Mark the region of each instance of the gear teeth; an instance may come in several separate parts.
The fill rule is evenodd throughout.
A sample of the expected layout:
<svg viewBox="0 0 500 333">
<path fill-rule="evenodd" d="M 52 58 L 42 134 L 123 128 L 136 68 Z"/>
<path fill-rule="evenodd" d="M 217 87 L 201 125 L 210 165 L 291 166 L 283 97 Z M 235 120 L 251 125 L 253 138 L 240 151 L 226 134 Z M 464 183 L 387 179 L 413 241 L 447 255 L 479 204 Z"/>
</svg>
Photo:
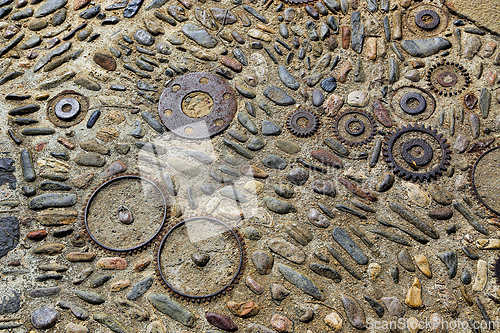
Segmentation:
<svg viewBox="0 0 500 333">
<path fill-rule="evenodd" d="M 181 219 L 170 227 L 168 231 L 161 238 L 161 240 L 156 248 L 155 263 L 155 271 L 161 285 L 168 290 L 169 294 L 180 300 L 198 304 L 212 301 L 225 295 L 234 288 L 235 285 L 239 283 L 240 280 L 247 263 L 247 254 L 245 242 L 242 236 L 236 227 L 232 228 L 214 217 L 208 216 L 189 216 Z M 160 265 L 161 263 L 161 252 L 166 239 L 172 231 L 181 226 L 187 221 L 196 218 L 206 218 L 221 224 L 228 229 L 237 240 L 240 253 L 240 263 L 231 281 L 221 289 L 209 295 L 203 296 L 194 296 L 182 293 L 174 289 L 170 286 L 162 273 Z"/>
<path fill-rule="evenodd" d="M 101 184 L 96 187 L 88 197 L 82 211 L 82 216 L 83 230 L 85 230 L 85 236 L 87 240 L 95 244 L 100 250 L 112 255 L 119 255 L 123 256 L 136 254 L 148 248 L 154 243 L 155 239 L 163 233 L 166 222 L 170 217 L 170 204 L 168 200 L 167 192 L 162 183 L 155 180 L 150 177 L 137 173 L 121 173 L 107 178 Z M 166 212 L 164 218 L 155 235 L 149 239 L 149 240 L 142 244 L 133 248 L 125 249 L 114 249 L 107 247 L 96 240 L 92 236 L 87 225 L 86 217 L 88 208 L 95 195 L 103 186 L 116 179 L 125 179 L 127 178 L 133 178 L 144 179 L 152 183 L 159 191 L 165 200 L 166 206 Z"/>
<path fill-rule="evenodd" d="M 288 130 L 294 135 L 301 138 L 305 138 L 310 136 L 314 134 L 318 129 L 320 125 L 320 121 L 317 115 L 310 111 L 303 108 L 299 108 L 298 110 L 290 114 L 287 119 L 286 124 Z M 308 126 L 304 127 L 298 126 L 297 121 L 301 118 L 306 118 L 309 122 Z"/>
<path fill-rule="evenodd" d="M 451 159 L 449 147 L 446 140 L 442 134 L 438 134 L 436 129 L 415 123 L 402 126 L 399 130 L 389 134 L 385 137 L 383 151 L 383 155 L 386 161 L 393 170 L 394 174 L 406 180 L 423 182 L 432 179 L 436 180 L 447 168 L 450 163 L 449 160 Z M 395 159 L 392 151 L 395 143 L 402 135 L 409 132 L 417 132 L 426 133 L 433 137 L 439 144 L 443 155 L 442 156 L 439 165 L 429 172 L 418 173 L 407 170 L 398 165 Z"/>
</svg>

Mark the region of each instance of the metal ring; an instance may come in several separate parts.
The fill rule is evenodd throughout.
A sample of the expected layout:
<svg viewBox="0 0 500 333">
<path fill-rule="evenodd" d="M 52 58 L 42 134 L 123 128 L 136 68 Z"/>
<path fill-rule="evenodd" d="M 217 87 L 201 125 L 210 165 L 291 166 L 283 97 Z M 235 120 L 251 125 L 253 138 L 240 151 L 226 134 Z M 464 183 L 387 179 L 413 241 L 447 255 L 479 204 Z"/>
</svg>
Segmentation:
<svg viewBox="0 0 500 333">
<path fill-rule="evenodd" d="M 487 203 L 486 202 L 483 197 L 479 192 L 478 187 L 476 184 L 476 170 L 479 164 L 484 157 L 490 153 L 494 152 L 496 150 L 500 149 L 500 146 L 499 146 L 487 150 L 480 155 L 476 161 L 475 161 L 470 173 L 470 177 L 472 190 L 476 197 L 485 207 L 498 216 L 500 216 L 500 211 L 492 207 Z"/>
<path fill-rule="evenodd" d="M 404 112 L 411 115 L 416 115 L 420 114 L 426 110 L 427 104 L 425 99 L 421 94 L 414 92 L 413 92 L 405 94 L 400 101 L 400 105 Z M 408 105 L 408 101 L 412 99 L 416 99 L 419 103 L 415 108 L 413 108 Z"/>
<path fill-rule="evenodd" d="M 123 253 L 135 251 L 140 249 L 144 247 L 152 241 L 161 231 L 163 227 L 168 216 L 168 203 L 163 191 L 161 189 L 156 183 L 152 181 L 147 178 L 137 175 L 123 175 L 111 179 L 105 182 L 98 187 L 91 195 L 88 200 L 83 214 L 85 227 L 90 238 L 99 246 L 107 250 L 115 252 Z M 163 203 L 164 208 L 163 215 L 160 225 L 154 235 L 142 243 L 136 246 L 130 248 L 120 249 L 113 248 L 103 244 L 95 238 L 91 232 L 88 224 L 88 220 L 89 208 L 93 200 L 98 193 L 105 187 L 111 183 L 122 179 L 137 179 L 142 181 L 146 181 L 153 185 L 161 195 Z"/>
<path fill-rule="evenodd" d="M 424 9 L 417 13 L 415 17 L 415 22 L 417 26 L 425 30 L 432 30 L 436 28 L 440 23 L 440 18 L 438 14 L 434 11 L 429 9 Z M 428 23 L 426 23 L 422 20 L 424 16 L 431 16 L 432 20 Z"/>
<path fill-rule="evenodd" d="M 442 71 L 437 75 L 436 79 L 441 86 L 445 87 L 449 87 L 453 86 L 457 83 L 458 79 L 457 75 L 451 71 Z M 446 79 L 447 77 L 452 79 L 449 82 L 445 81 L 445 77 Z"/>
<path fill-rule="evenodd" d="M 193 217 L 188 219 L 187 219 L 180 222 L 171 228 L 163 238 L 159 246 L 157 253 L 157 270 L 164 284 L 173 292 L 179 296 L 188 299 L 199 302 L 212 299 L 213 298 L 229 289 L 233 284 L 237 282 L 244 266 L 245 260 L 245 252 L 243 243 L 236 231 L 223 222 L 210 217 Z M 168 238 L 172 233 L 174 231 L 188 222 L 201 219 L 206 220 L 220 224 L 229 231 L 230 231 L 234 238 L 236 239 L 240 253 L 240 257 L 238 267 L 234 275 L 228 283 L 220 289 L 212 293 L 205 295 L 189 295 L 178 290 L 168 282 L 163 273 L 161 266 L 161 256 L 162 250 Z"/>
<path fill-rule="evenodd" d="M 80 104 L 77 99 L 71 98 L 64 98 L 60 100 L 59 100 L 55 106 L 55 113 L 58 118 L 62 120 L 71 120 L 75 117 L 77 116 L 80 111 Z M 64 107 L 69 105 L 71 107 L 68 111 L 64 111 L 63 108 Z"/>
<path fill-rule="evenodd" d="M 348 120 L 345 125 L 345 129 L 349 134 L 354 136 L 358 136 L 364 133 L 365 129 L 365 127 L 363 123 L 360 119 L 354 118 Z M 356 123 L 359 125 L 359 129 L 355 131 L 351 129 L 351 124 L 354 124 L 352 123 Z"/>
<path fill-rule="evenodd" d="M 414 138 L 407 141 L 401 146 L 401 154 L 404 160 L 409 164 L 413 164 L 420 167 L 428 164 L 432 160 L 433 156 L 433 150 L 429 143 L 422 139 L 418 138 Z M 417 147 L 423 149 L 423 155 L 420 157 L 416 157 L 411 154 L 411 150 Z"/>
</svg>

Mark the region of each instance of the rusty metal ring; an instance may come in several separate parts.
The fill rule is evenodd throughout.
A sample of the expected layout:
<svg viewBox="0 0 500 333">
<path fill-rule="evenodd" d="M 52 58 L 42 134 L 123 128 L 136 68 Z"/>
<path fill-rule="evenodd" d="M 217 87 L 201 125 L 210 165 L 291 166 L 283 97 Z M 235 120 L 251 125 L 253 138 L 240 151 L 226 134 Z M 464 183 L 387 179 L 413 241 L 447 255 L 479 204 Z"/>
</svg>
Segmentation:
<svg viewBox="0 0 500 333">
<path fill-rule="evenodd" d="M 86 204 L 83 215 L 84 224 L 88 235 L 94 243 L 108 251 L 120 253 L 133 253 L 144 248 L 158 236 L 162 230 L 165 223 L 168 217 L 169 208 L 167 199 L 161 186 L 155 182 L 143 176 L 132 174 L 126 174 L 109 179 L 97 187 L 90 196 Z M 90 230 L 88 220 L 89 209 L 97 194 L 105 187 L 112 183 L 124 179 L 136 179 L 150 183 L 161 195 L 163 202 L 164 209 L 160 224 L 158 228 L 151 237 L 139 245 L 128 248 L 120 249 L 114 248 L 104 244 L 95 237 Z"/>
<path fill-rule="evenodd" d="M 401 154 L 404 160 L 409 164 L 419 166 L 419 167 L 427 165 L 433 158 L 433 150 L 430 144 L 425 140 L 418 138 L 414 138 L 405 142 L 401 147 Z M 423 150 L 422 156 L 416 157 L 410 152 L 417 147 Z"/>
<path fill-rule="evenodd" d="M 415 92 L 411 92 L 404 95 L 400 100 L 400 105 L 404 112 L 411 115 L 416 115 L 420 114 L 425 111 L 426 107 L 427 107 L 427 103 L 424 97 L 420 94 Z M 413 108 L 408 105 L 408 102 L 413 99 L 415 99 L 419 102 L 417 106 Z"/>
<path fill-rule="evenodd" d="M 246 249 L 245 251 L 244 243 L 236 231 L 225 223 L 221 221 L 211 217 L 199 216 L 201 217 L 193 217 L 183 220 L 175 225 L 166 233 L 159 246 L 157 252 L 156 260 L 157 260 L 156 266 L 157 272 L 162 282 L 174 295 L 186 300 L 189 300 L 195 302 L 202 302 L 214 299 L 232 288 L 232 286 L 238 282 L 245 265 Z M 240 253 L 238 267 L 236 271 L 229 282 L 220 289 L 212 293 L 205 295 L 192 295 L 184 293 L 178 290 L 170 284 L 163 273 L 161 266 L 161 256 L 162 250 L 168 238 L 175 230 L 189 222 L 201 219 L 210 221 L 221 225 L 228 230 L 237 241 L 238 249 Z"/>
<path fill-rule="evenodd" d="M 345 129 L 349 134 L 354 136 L 358 136 L 364 133 L 365 129 L 365 127 L 362 121 L 361 120 L 356 118 L 352 118 L 347 121 L 345 125 Z M 360 127 L 356 130 L 351 129 L 351 125 L 354 123 L 358 124 L 358 127 Z"/>
<path fill-rule="evenodd" d="M 434 11 L 429 9 L 425 9 L 418 12 L 415 17 L 415 22 L 417 26 L 425 30 L 432 30 L 436 28 L 440 23 L 440 18 L 438 14 Z M 431 21 L 427 23 L 423 21 L 424 16 L 429 16 L 433 19 Z"/>
<path fill-rule="evenodd" d="M 451 87 L 455 85 L 457 83 L 458 79 L 457 75 L 454 73 L 450 71 L 442 71 L 437 75 L 436 79 L 440 85 L 442 85 L 444 87 Z M 447 78 L 451 79 L 450 81 L 446 81 Z"/>
<path fill-rule="evenodd" d="M 478 167 L 482 159 L 489 154 L 494 153 L 498 153 L 500 146 L 498 146 L 489 149 L 483 152 L 477 159 L 474 163 L 470 171 L 469 175 L 471 187 L 472 192 L 482 205 L 497 216 L 500 216 L 500 209 L 491 207 L 491 204 L 488 204 L 485 199 L 486 197 L 484 192 L 480 194 L 479 189 L 482 187 L 481 184 L 476 184 L 477 180 L 476 173 Z M 495 193 L 487 193 L 493 195 Z"/>
<path fill-rule="evenodd" d="M 175 134 L 181 137 L 189 139 L 202 139 L 211 137 L 225 130 L 230 124 L 236 113 L 237 103 L 234 90 L 220 77 L 209 73 L 197 72 L 186 74 L 171 81 L 164 90 L 160 98 L 158 109 L 160 118 L 164 125 Z M 202 92 L 208 94 L 213 100 L 213 108 L 207 115 L 197 118 L 190 117 L 183 112 L 182 104 L 186 96 L 194 92 Z"/>
</svg>

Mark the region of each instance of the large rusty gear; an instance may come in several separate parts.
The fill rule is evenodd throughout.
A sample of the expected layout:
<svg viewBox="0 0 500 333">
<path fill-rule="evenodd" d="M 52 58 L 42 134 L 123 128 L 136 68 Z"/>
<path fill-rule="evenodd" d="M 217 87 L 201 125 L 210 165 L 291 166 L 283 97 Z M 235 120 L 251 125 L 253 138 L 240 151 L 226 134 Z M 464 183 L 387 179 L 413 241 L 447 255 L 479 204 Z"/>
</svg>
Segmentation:
<svg viewBox="0 0 500 333">
<path fill-rule="evenodd" d="M 498 187 L 499 183 L 498 180 L 500 175 L 498 166 L 500 162 L 500 145 L 483 151 L 475 161 L 469 173 L 470 187 L 473 194 L 481 204 L 485 208 L 497 216 L 500 216 L 500 205 L 498 202 L 496 195 L 499 191 Z"/>
<path fill-rule="evenodd" d="M 209 302 L 220 297 L 233 289 L 240 279 L 247 261 L 246 247 L 243 238 L 236 229 L 219 220 L 212 217 L 202 216 L 185 218 L 173 226 L 165 235 L 159 244 L 156 253 L 156 263 L 155 267 L 156 273 L 160 282 L 173 296 L 183 300 L 198 303 Z M 162 268 L 162 252 L 171 234 L 188 223 L 197 220 L 203 220 L 218 224 L 228 232 L 230 236 L 235 239 L 239 253 L 238 258 L 238 265 L 230 280 L 221 288 L 213 292 L 202 295 L 192 295 L 181 291 L 174 287 L 167 277 Z"/>
<path fill-rule="evenodd" d="M 425 79 L 427 81 L 428 89 L 439 95 L 446 96 L 444 97 L 457 95 L 463 92 L 465 88 L 469 87 L 471 80 L 469 74 L 465 68 L 461 65 L 452 61 L 448 61 L 443 59 L 443 60 L 431 66 L 431 67 L 427 72 Z"/>
<path fill-rule="evenodd" d="M 87 233 L 88 238 L 99 247 L 111 253 L 128 254 L 133 254 L 143 250 L 152 244 L 157 237 L 162 233 L 164 225 L 169 217 L 170 212 L 170 208 L 166 191 L 160 183 L 142 175 L 130 173 L 131 174 L 121 174 L 110 178 L 106 180 L 98 186 L 94 190 L 89 197 L 83 210 L 83 219 L 84 227 Z M 124 180 L 135 180 L 145 182 L 144 184 L 149 185 L 158 192 L 158 196 L 162 201 L 161 221 L 158 222 L 158 227 L 153 230 L 151 236 L 131 246 L 133 231 L 133 224 L 138 222 L 134 221 L 136 217 L 131 212 L 132 222 L 120 224 L 120 228 L 124 229 L 128 228 L 130 234 L 126 234 L 126 229 L 124 237 L 130 237 L 130 239 L 120 239 L 129 245 L 122 247 L 113 246 L 107 243 L 100 237 L 99 233 L 92 230 L 93 228 L 89 220 L 89 214 L 91 214 L 91 206 L 101 192 L 109 186 Z M 112 207 L 117 199 L 115 195 L 107 198 L 107 206 Z M 103 218 L 98 221 L 100 225 L 106 220 Z M 148 209 L 148 216 L 151 216 L 152 211 Z M 135 198 L 139 193 L 132 193 Z M 122 209 L 123 205 L 119 205 L 118 210 Z M 120 237 L 118 235 L 114 237 Z"/>
<path fill-rule="evenodd" d="M 386 136 L 383 150 L 383 154 L 395 174 L 406 180 L 423 182 L 431 179 L 435 179 L 445 171 L 450 163 L 449 161 L 451 152 L 445 138 L 435 130 L 433 130 L 422 125 L 415 124 L 404 127 L 393 133 Z M 442 152 L 436 157 L 438 149 Z M 404 141 L 401 145 L 398 141 Z"/>
<path fill-rule="evenodd" d="M 374 138 L 376 131 L 376 124 L 372 116 L 362 111 L 354 109 L 350 109 L 343 112 L 336 117 L 333 122 L 333 129 L 334 133 L 339 139 L 343 143 L 353 147 L 360 146 L 370 142 Z"/>
<path fill-rule="evenodd" d="M 318 129 L 320 124 L 319 119 L 316 114 L 306 109 L 301 108 L 296 111 L 290 114 L 287 120 L 286 124 L 289 131 L 296 136 L 301 137 L 308 137 L 314 134 Z M 307 125 L 301 127 L 298 120 L 303 118 L 307 120 Z"/>
</svg>

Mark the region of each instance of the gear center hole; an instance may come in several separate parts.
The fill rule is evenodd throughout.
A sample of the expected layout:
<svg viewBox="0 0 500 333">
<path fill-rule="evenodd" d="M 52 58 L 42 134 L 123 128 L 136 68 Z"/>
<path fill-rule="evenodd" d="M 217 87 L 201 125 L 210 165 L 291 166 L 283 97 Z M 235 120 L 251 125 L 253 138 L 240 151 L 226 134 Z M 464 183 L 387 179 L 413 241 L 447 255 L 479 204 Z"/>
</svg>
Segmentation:
<svg viewBox="0 0 500 333">
<path fill-rule="evenodd" d="M 193 118 L 201 118 L 207 115 L 212 112 L 214 106 L 214 102 L 211 96 L 207 93 L 200 91 L 195 91 L 188 94 L 183 98 L 182 105 L 182 110 L 188 117 Z"/>
<path fill-rule="evenodd" d="M 305 128 L 309 126 L 309 124 L 310 124 L 308 119 L 304 117 L 299 117 L 301 118 L 297 119 L 297 126 L 302 127 L 300 128 Z"/>
<path fill-rule="evenodd" d="M 420 103 L 418 99 L 414 98 L 411 98 L 407 100 L 407 106 L 414 109 L 415 108 L 419 107 Z"/>
<path fill-rule="evenodd" d="M 419 146 L 416 146 L 411 149 L 410 154 L 415 158 L 419 158 L 424 156 L 424 152 L 425 153 L 423 148 Z"/>
<path fill-rule="evenodd" d="M 450 84 L 453 80 L 453 79 L 452 75 L 448 74 L 447 74 L 443 76 L 443 82 L 447 83 L 445 84 Z"/>
<path fill-rule="evenodd" d="M 432 16 L 430 14 L 426 14 L 422 16 L 421 20 L 424 24 L 428 24 L 432 22 L 434 20 Z"/>
<path fill-rule="evenodd" d="M 349 123 L 349 130 L 352 132 L 358 132 L 362 130 L 362 124 L 358 121 L 354 121 Z"/>
<path fill-rule="evenodd" d="M 63 105 L 61 109 L 64 113 L 70 112 L 72 111 L 72 107 L 70 103 L 67 103 Z"/>
</svg>

